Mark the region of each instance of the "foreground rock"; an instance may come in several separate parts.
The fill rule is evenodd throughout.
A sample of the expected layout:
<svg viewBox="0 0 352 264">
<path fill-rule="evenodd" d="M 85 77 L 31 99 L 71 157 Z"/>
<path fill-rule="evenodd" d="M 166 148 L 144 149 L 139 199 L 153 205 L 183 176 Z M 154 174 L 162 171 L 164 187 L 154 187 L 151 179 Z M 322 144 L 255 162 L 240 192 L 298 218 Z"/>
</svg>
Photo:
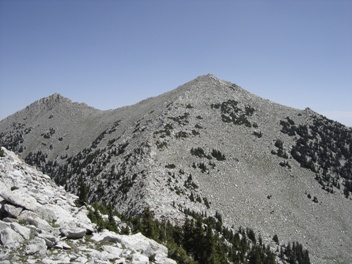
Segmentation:
<svg viewBox="0 0 352 264">
<path fill-rule="evenodd" d="M 28 166 L 13 153 L 3 148 L 4 157 L 0 157 L 0 263 L 135 263 L 177 263 L 167 257 L 168 253 L 167 248 L 147 238 L 139 233 L 131 236 L 121 235 L 105 230 L 99 233 L 95 231 L 95 226 L 87 216 L 88 210 L 84 207 L 75 207 L 76 196 L 68 193 L 62 188 L 55 185 L 48 176 Z"/>
</svg>

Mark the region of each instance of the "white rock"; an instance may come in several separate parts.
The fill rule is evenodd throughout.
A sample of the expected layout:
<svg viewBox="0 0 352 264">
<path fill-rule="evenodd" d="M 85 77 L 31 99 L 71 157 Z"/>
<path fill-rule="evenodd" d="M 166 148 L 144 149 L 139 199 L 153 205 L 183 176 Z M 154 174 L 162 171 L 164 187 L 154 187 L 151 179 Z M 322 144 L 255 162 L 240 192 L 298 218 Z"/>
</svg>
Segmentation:
<svg viewBox="0 0 352 264">
<path fill-rule="evenodd" d="M 46 264 L 67 264 L 65 263 L 70 264 L 75 262 L 71 262 L 71 257 L 66 255 L 60 255 L 54 260 L 49 257 L 47 257 L 41 260 L 41 263 Z M 87 262 L 83 262 L 81 263 L 85 263 Z"/>
<path fill-rule="evenodd" d="M 158 259 L 156 258 L 154 262 L 156 264 L 176 264 L 178 263 L 174 260 L 169 258 L 164 258 Z"/>
<path fill-rule="evenodd" d="M 72 215 L 69 210 L 71 209 L 67 208 L 63 208 L 66 207 L 64 204 L 62 206 L 55 204 L 53 205 L 45 205 L 45 207 L 47 210 L 46 212 L 50 214 L 46 217 L 51 217 L 49 216 L 52 211 L 55 215 L 55 224 L 59 225 L 60 226 L 68 222 L 73 221 L 73 219 Z M 45 214 L 45 210 L 43 209 L 42 208 L 43 212 L 41 212 Z"/>
<path fill-rule="evenodd" d="M 153 256 L 154 255 L 157 257 L 162 258 L 166 258 L 168 254 L 168 251 L 166 247 L 158 243 L 157 242 L 146 237 L 140 233 L 136 233 L 138 234 L 127 236 L 129 235 L 120 235 L 119 238 L 119 242 L 129 249 L 133 249 L 140 252 L 149 257 Z"/>
<path fill-rule="evenodd" d="M 53 231 L 53 227 L 46 221 L 37 216 L 35 213 L 25 210 L 20 214 L 19 219 L 22 220 L 26 221 L 28 224 L 33 225 L 39 229 L 40 230 L 48 232 L 52 232 Z"/>
<path fill-rule="evenodd" d="M 78 227 L 75 223 L 71 222 L 63 226 L 60 230 L 62 235 L 70 239 L 78 239 L 84 237 L 86 234 L 86 230 L 87 229 Z"/>
<path fill-rule="evenodd" d="M 57 208 L 51 208 L 51 205 L 42 205 L 44 206 L 39 206 L 36 211 L 35 211 L 38 216 L 44 220 L 48 221 L 49 222 L 56 222 L 58 217 L 57 210 Z"/>
<path fill-rule="evenodd" d="M 44 240 L 45 239 L 39 238 L 37 237 L 30 241 L 30 244 L 26 246 L 25 253 L 27 255 L 39 254 L 40 255 L 45 255 L 47 249 L 46 244 Z"/>
<path fill-rule="evenodd" d="M 3 207 L 3 209 L 10 217 L 17 218 L 23 210 L 23 208 L 21 207 L 17 207 L 9 204 L 5 204 Z"/>
<path fill-rule="evenodd" d="M 17 222 L 17 220 L 13 218 L 7 217 L 6 217 L 2 219 L 2 221 L 8 223 Z"/>
<path fill-rule="evenodd" d="M 81 228 L 76 228 L 74 229 L 61 229 L 61 233 L 69 239 L 78 239 L 84 237 L 86 233 L 86 230 Z"/>
<path fill-rule="evenodd" d="M 15 205 L 19 206 L 31 211 L 35 211 L 37 208 L 39 204 L 37 203 L 36 199 L 19 189 L 12 191 L 4 190 L 0 190 L 0 196 L 9 203 Z"/>
<path fill-rule="evenodd" d="M 88 215 L 88 211 L 89 212 L 85 207 L 82 207 L 77 210 L 79 211 L 74 212 L 73 215 L 75 219 L 81 223 L 86 224 L 90 224 L 91 226 L 91 222 L 87 215 Z"/>
<path fill-rule="evenodd" d="M 58 241 L 56 245 L 55 244 L 54 248 L 63 249 L 71 249 L 71 245 L 70 247 L 66 242 L 62 241 Z"/>
<path fill-rule="evenodd" d="M 106 260 L 105 258 L 104 260 L 104 253 L 99 251 L 95 249 L 90 248 L 86 248 L 85 250 L 89 256 L 93 259 L 94 259 L 95 264 L 99 259 L 99 261 Z"/>
<path fill-rule="evenodd" d="M 10 224 L 11 228 L 18 233 L 25 239 L 28 240 L 30 239 L 31 231 L 30 229 L 19 224 L 19 223 L 14 222 Z"/>
<path fill-rule="evenodd" d="M 83 256 L 79 256 L 73 263 L 76 263 L 79 264 L 77 263 L 84 264 L 88 262 L 88 259 L 87 258 Z"/>
<path fill-rule="evenodd" d="M 119 242 L 120 238 L 120 236 L 113 232 L 106 230 L 104 230 L 100 233 L 95 233 L 91 238 L 91 240 L 98 242 L 110 242 L 114 243 Z"/>
<path fill-rule="evenodd" d="M 47 233 L 48 232 L 44 232 L 40 234 L 39 233 L 38 237 L 44 239 L 45 242 L 47 247 L 50 248 L 54 247 L 57 244 L 58 240 L 56 237 L 51 234 Z"/>
<path fill-rule="evenodd" d="M 10 223 L 5 222 L 1 220 L 0 221 L 0 231 L 8 227 L 10 227 Z"/>
<path fill-rule="evenodd" d="M 117 260 L 115 260 L 115 264 L 126 264 L 126 259 L 125 258 L 121 258 Z"/>
<path fill-rule="evenodd" d="M 113 246 L 105 245 L 104 245 L 101 247 L 104 252 L 106 252 L 111 255 L 109 258 L 110 259 L 116 259 L 120 257 L 123 251 L 123 249 Z"/>
<path fill-rule="evenodd" d="M 24 239 L 20 234 L 13 230 L 9 227 L 6 228 L 0 231 L 0 240 L 1 244 L 8 248 L 15 248 L 19 247 L 20 243 L 21 243 L 25 240 Z"/>
<path fill-rule="evenodd" d="M 134 253 L 132 256 L 131 263 L 134 264 L 149 264 L 149 258 L 146 256 L 139 253 Z"/>
</svg>

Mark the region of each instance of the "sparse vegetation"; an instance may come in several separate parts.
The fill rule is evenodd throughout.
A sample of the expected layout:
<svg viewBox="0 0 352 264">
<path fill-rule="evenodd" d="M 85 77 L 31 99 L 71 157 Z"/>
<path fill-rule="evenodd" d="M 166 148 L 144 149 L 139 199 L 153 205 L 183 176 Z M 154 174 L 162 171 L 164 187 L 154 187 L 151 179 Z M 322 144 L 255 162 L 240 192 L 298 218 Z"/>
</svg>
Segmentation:
<svg viewBox="0 0 352 264">
<path fill-rule="evenodd" d="M 192 135 L 195 136 L 199 135 L 200 133 L 198 131 L 194 130 L 192 130 Z"/>
<path fill-rule="evenodd" d="M 248 127 L 252 127 L 252 125 L 248 118 L 254 114 L 255 110 L 254 108 L 248 105 L 244 107 L 244 109 L 240 108 L 239 106 L 239 102 L 238 102 L 234 100 L 229 100 L 224 102 L 216 104 L 212 104 L 211 107 L 213 109 L 220 110 L 221 114 L 222 121 L 226 123 L 232 123 L 238 125 L 244 125 Z"/>
<path fill-rule="evenodd" d="M 166 167 L 164 168 L 172 169 L 176 168 L 176 165 L 174 164 L 168 164 L 164 166 Z"/>
<path fill-rule="evenodd" d="M 86 185 L 82 176 L 80 176 L 78 180 L 78 184 L 79 188 L 78 193 L 78 199 L 76 200 L 76 204 L 77 206 L 81 206 L 87 203 L 88 186 Z"/>
<path fill-rule="evenodd" d="M 190 173 L 187 179 L 184 183 L 184 185 L 187 189 L 194 190 L 198 188 L 198 185 L 194 182 L 191 174 Z"/>
<path fill-rule="evenodd" d="M 211 153 L 212 156 L 219 161 L 222 161 L 226 160 L 225 155 L 220 152 L 219 150 L 213 149 Z"/>
<path fill-rule="evenodd" d="M 282 132 L 291 136 L 299 136 L 295 143 L 291 148 L 291 154 L 294 159 L 300 163 L 301 167 L 306 168 L 316 173 L 315 179 L 320 183 L 323 189 L 330 193 L 333 193 L 334 188 L 340 189 L 340 181 L 344 186 L 343 193 L 347 199 L 352 191 L 352 130 L 345 127 L 338 123 L 325 118 L 321 118 L 315 117 L 312 125 L 302 125 L 296 126 L 293 120 L 287 117 L 287 121 L 281 121 L 282 128 Z"/>
<path fill-rule="evenodd" d="M 168 123 L 169 124 L 164 125 L 164 129 L 157 131 L 154 132 L 154 135 L 156 135 L 160 134 L 160 138 L 165 138 L 171 136 L 171 132 L 173 129 L 173 128 L 172 124 Z"/>
<path fill-rule="evenodd" d="M 254 130 L 253 135 L 254 135 L 259 138 L 263 137 L 262 136 L 262 132 L 260 130 L 259 132 L 255 131 Z"/>
<path fill-rule="evenodd" d="M 290 170 L 291 167 L 289 163 L 287 162 L 289 161 L 283 161 L 279 163 L 280 166 L 289 168 Z"/>
<path fill-rule="evenodd" d="M 185 112 L 187 113 L 185 113 L 181 116 L 175 117 L 167 117 L 170 119 L 176 122 L 180 125 L 185 125 L 189 123 L 188 119 L 189 113 Z"/>
<path fill-rule="evenodd" d="M 196 147 L 198 148 L 191 148 L 191 151 L 190 151 L 192 155 L 196 156 L 200 158 L 202 158 L 206 156 L 204 150 L 200 147 Z"/>
<path fill-rule="evenodd" d="M 189 134 L 187 132 L 183 131 L 180 131 L 176 133 L 175 136 L 176 139 L 185 138 L 187 138 Z"/>
<path fill-rule="evenodd" d="M 273 241 L 277 244 L 279 244 L 279 240 L 277 235 L 276 233 L 273 237 Z"/>
<path fill-rule="evenodd" d="M 96 202 L 89 206 L 88 209 L 89 210 L 88 215 L 89 219 L 94 223 L 97 224 L 97 228 L 99 232 L 105 229 L 115 232 L 119 231 L 116 223 L 114 219 L 114 216 L 118 216 L 118 213 L 110 207 L 111 206 L 107 207 L 104 205 Z M 103 214 L 108 215 L 108 219 L 106 220 L 103 219 L 102 215 L 105 215 Z M 122 230 L 124 231 L 123 234 L 127 230 Z"/>
<path fill-rule="evenodd" d="M 284 147 L 284 144 L 282 140 L 278 139 L 277 139 L 274 144 L 277 149 L 277 152 L 273 151 L 272 150 L 272 154 L 274 154 L 282 158 L 287 159 L 288 159 L 288 155 Z"/>
<path fill-rule="evenodd" d="M 162 141 L 157 141 L 156 144 L 158 149 L 162 149 L 166 147 L 167 146 L 167 142 L 164 141 L 160 142 Z"/>
</svg>

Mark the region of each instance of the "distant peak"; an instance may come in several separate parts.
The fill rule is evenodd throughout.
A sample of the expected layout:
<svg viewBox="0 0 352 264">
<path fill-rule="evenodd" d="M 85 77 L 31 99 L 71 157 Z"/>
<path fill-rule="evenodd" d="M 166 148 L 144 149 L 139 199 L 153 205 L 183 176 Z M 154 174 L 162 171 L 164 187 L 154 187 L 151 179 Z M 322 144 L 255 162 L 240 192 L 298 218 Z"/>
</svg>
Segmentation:
<svg viewBox="0 0 352 264">
<path fill-rule="evenodd" d="M 216 76 L 210 73 L 209 73 L 204 76 L 206 76 L 210 78 L 213 78 L 218 79 Z"/>
<path fill-rule="evenodd" d="M 219 80 L 221 80 L 214 75 L 209 73 L 204 75 L 197 77 L 203 79 L 208 79 Z"/>
<path fill-rule="evenodd" d="M 40 100 L 40 101 L 45 103 L 56 102 L 70 101 L 69 99 L 65 97 L 58 93 L 55 93 L 47 97 L 45 97 L 41 99 Z"/>
<path fill-rule="evenodd" d="M 63 96 L 58 93 L 55 93 L 47 97 L 42 98 L 32 104 L 34 105 L 38 104 L 41 106 L 43 106 L 49 109 L 53 108 L 55 105 L 66 102 L 71 102 L 71 100 Z"/>
<path fill-rule="evenodd" d="M 59 100 L 68 100 L 67 98 L 58 93 L 55 93 L 51 95 L 45 98 L 48 98 L 46 99 Z"/>
<path fill-rule="evenodd" d="M 230 82 L 226 81 L 225 81 L 210 73 L 203 75 L 196 78 L 195 80 L 197 81 L 201 81 L 201 82 L 217 84 L 223 85 L 227 85 L 227 86 L 231 84 Z"/>
</svg>

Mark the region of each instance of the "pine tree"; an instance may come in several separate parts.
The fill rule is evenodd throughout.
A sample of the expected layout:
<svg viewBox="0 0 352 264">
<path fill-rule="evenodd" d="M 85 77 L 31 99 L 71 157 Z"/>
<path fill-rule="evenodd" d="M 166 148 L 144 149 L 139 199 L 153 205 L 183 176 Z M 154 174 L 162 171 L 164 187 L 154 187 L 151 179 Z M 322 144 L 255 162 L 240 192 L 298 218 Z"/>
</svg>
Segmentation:
<svg viewBox="0 0 352 264">
<path fill-rule="evenodd" d="M 148 207 L 145 210 L 142 218 L 143 218 L 142 222 L 143 234 L 149 238 L 156 240 L 158 240 L 157 235 L 156 228 L 155 224 L 156 225 L 155 221 L 153 219 L 153 214 Z"/>
<path fill-rule="evenodd" d="M 84 205 L 87 201 L 88 188 L 87 187 L 84 181 L 82 176 L 80 176 L 78 180 L 78 197 L 79 197 L 77 201 L 76 202 L 77 205 L 80 206 Z"/>
<path fill-rule="evenodd" d="M 276 233 L 273 237 L 273 241 L 277 243 L 275 244 L 279 244 L 279 242 L 277 234 Z"/>
</svg>

